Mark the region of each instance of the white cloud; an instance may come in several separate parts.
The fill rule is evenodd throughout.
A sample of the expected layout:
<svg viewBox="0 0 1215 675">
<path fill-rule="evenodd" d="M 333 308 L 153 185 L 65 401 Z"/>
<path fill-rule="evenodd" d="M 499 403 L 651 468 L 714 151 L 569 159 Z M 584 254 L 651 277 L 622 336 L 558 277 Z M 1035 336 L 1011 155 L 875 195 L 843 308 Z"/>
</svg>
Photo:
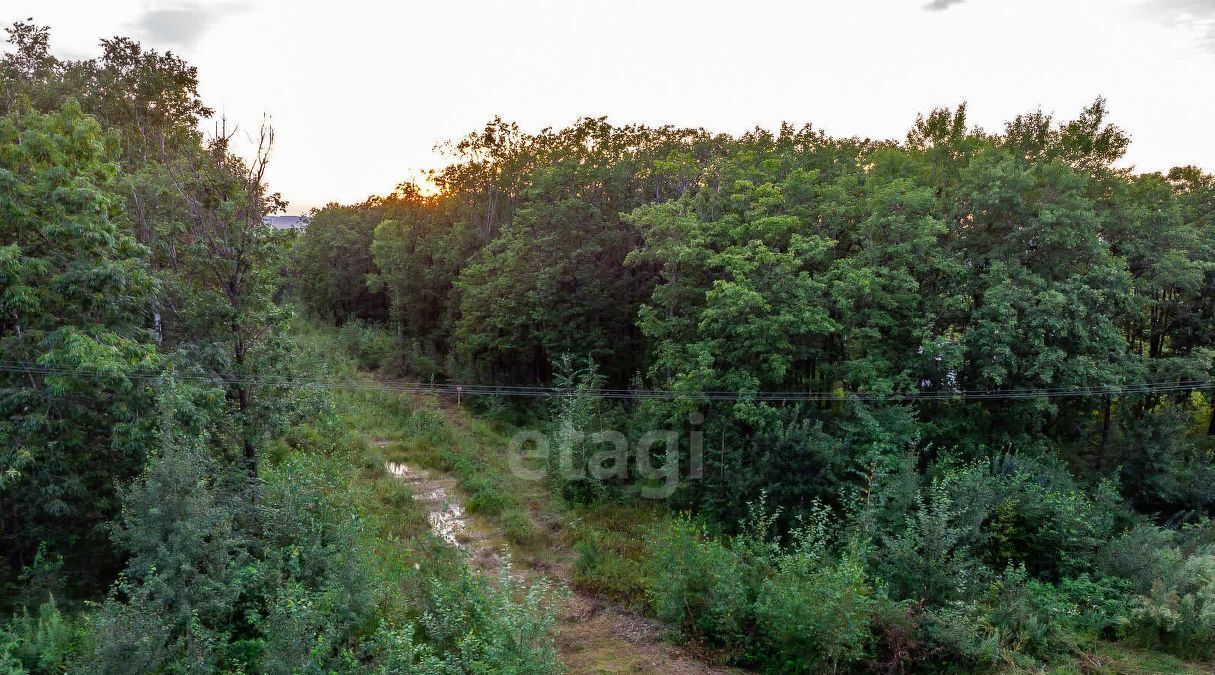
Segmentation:
<svg viewBox="0 0 1215 675">
<path fill-rule="evenodd" d="M 234 3 L 222 3 L 205 7 L 197 3 L 182 3 L 166 7 L 144 11 L 131 25 L 155 46 L 167 45 L 188 48 L 194 46 L 208 30 L 225 17 L 245 11 L 245 5 Z"/>
<path fill-rule="evenodd" d="M 931 11 L 943 11 L 962 3 L 966 0 L 932 0 L 924 6 L 924 9 Z"/>
<path fill-rule="evenodd" d="M 1143 4 L 1140 10 L 1158 20 L 1171 25 L 1181 25 L 1198 33 L 1196 48 L 1215 54 L 1215 0 L 1157 0 Z"/>
</svg>

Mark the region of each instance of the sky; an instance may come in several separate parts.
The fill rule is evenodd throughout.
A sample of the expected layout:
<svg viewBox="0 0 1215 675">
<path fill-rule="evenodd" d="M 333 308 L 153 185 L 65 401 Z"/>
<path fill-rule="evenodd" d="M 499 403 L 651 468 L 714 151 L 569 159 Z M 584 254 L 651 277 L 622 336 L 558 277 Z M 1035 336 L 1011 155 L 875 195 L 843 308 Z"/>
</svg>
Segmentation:
<svg viewBox="0 0 1215 675">
<path fill-rule="evenodd" d="M 605 116 L 617 123 L 675 124 L 737 134 L 757 126 L 774 129 L 782 122 L 809 123 L 834 135 L 902 139 L 919 113 L 966 101 L 972 124 L 996 131 L 1014 115 L 1039 108 L 1068 120 L 1099 95 L 1108 98 L 1113 120 L 1135 138 L 1125 163 L 1145 172 L 1191 163 L 1215 171 L 1215 0 L 867 0 L 722 2 L 717 0 L 435 0 L 424 2 L 273 0 L 170 1 L 144 0 L 3 0 L 0 23 L 29 18 L 52 29 L 52 52 L 63 58 L 87 58 L 99 54 L 98 39 L 121 34 L 181 55 L 198 67 L 204 101 L 251 135 L 267 117 L 277 133 L 268 180 L 290 202 L 289 213 L 300 214 L 331 201 L 348 203 L 391 192 L 397 184 L 447 162 L 435 145 L 479 128 L 496 114 L 531 131 L 566 125 L 581 116 Z"/>
</svg>

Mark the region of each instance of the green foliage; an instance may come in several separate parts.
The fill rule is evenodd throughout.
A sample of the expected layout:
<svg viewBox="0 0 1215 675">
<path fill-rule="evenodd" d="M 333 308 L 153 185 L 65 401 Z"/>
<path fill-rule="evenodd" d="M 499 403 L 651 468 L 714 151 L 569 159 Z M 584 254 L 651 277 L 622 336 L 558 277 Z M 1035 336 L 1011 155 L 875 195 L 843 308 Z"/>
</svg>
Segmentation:
<svg viewBox="0 0 1215 675">
<path fill-rule="evenodd" d="M 0 240 L 0 350 L 8 366 L 0 393 L 0 443 L 0 503 L 8 571 L 19 572 L 43 541 L 66 560 L 74 586 L 96 586 L 114 571 L 114 564 L 99 526 L 115 514 L 115 483 L 130 479 L 138 469 L 149 432 L 150 395 L 142 377 L 160 363 L 146 325 L 147 309 L 157 287 L 147 263 L 147 250 L 120 226 L 121 207 L 114 193 L 117 169 L 101 126 L 70 100 L 59 112 L 44 114 L 24 108 L 0 118 Z"/>
<path fill-rule="evenodd" d="M 548 450 L 546 471 L 550 486 L 557 495 L 571 503 L 588 503 L 605 500 L 619 495 L 626 484 L 631 461 L 626 439 L 622 436 L 598 437 L 600 433 L 613 431 L 611 409 L 592 392 L 603 387 L 604 381 L 593 362 L 580 363 L 569 354 L 559 357 L 555 366 L 558 385 L 569 392 L 554 399 L 550 406 L 550 437 L 552 446 Z"/>
<path fill-rule="evenodd" d="M 644 553 L 623 545 L 613 528 L 588 527 L 575 538 L 578 584 L 636 604 L 643 585 L 650 609 L 684 634 L 727 647 L 770 668 L 926 667 L 954 660 L 967 668 L 1034 667 L 1130 634 L 1133 616 L 1195 616 L 1181 601 L 1150 593 L 1155 580 L 1179 578 L 1145 549 L 1117 553 L 1110 543 L 1137 533 L 1138 511 L 1174 524 L 1199 519 L 1213 508 L 1210 397 L 1207 392 L 1101 394 L 1140 383 L 1205 381 L 1215 372 L 1215 180 L 1193 167 L 1140 176 L 1114 167 L 1130 143 L 1099 100 L 1068 122 L 1036 112 L 1018 116 L 997 134 L 968 127 L 965 107 L 925 114 L 901 143 L 832 138 L 809 127 L 717 137 L 695 130 L 613 127 L 597 119 L 531 135 L 497 119 L 449 147 L 456 162 L 432 176 L 440 192 L 424 197 L 411 187 L 386 200 L 330 209 L 332 219 L 380 219 L 370 248 L 376 268 L 365 288 L 385 292 L 414 372 L 461 381 L 555 384 L 570 390 L 548 409 L 548 479 L 553 492 L 576 509 L 607 511 L 636 497 L 634 442 L 648 431 L 674 429 L 680 466 L 703 457 L 700 477 L 683 476 L 668 504 L 697 513 L 695 520 L 654 531 Z M 780 554 L 751 552 L 747 506 L 764 495 L 776 509 L 772 528 L 787 538 L 820 504 L 834 512 L 849 543 L 824 552 L 811 574 L 788 539 Z M 505 513 L 488 470 L 470 457 L 447 457 L 480 510 Z M 613 404 L 592 390 L 624 386 L 672 391 L 676 399 Z M 748 396 L 758 392 L 835 393 L 837 401 L 783 402 Z M 1051 396 L 963 399 L 959 392 L 1035 388 Z M 1138 640 L 1191 655 L 1187 648 L 1164 637 Z M 742 395 L 738 401 L 714 401 L 721 390 Z M 827 624 L 829 610 L 849 620 Z"/>
<path fill-rule="evenodd" d="M 0 668 L 5 672 L 205 672 L 328 673 L 366 670 L 436 672 L 556 672 L 559 667 L 546 633 L 552 619 L 546 586 L 520 588 L 508 574 L 495 583 L 473 575 L 450 554 L 424 569 L 411 559 L 434 549 L 423 526 L 402 542 L 382 534 L 356 469 L 384 471 L 364 442 L 335 416 L 335 398 L 288 385 L 298 377 L 353 376 L 358 366 L 400 371 L 420 364 L 386 330 L 356 322 L 344 326 L 321 355 L 303 349 L 286 332 L 292 312 L 276 302 L 287 270 L 305 274 L 304 299 L 344 319 L 376 294 L 333 295 L 369 273 L 375 219 L 346 233 L 347 221 L 324 217 L 297 250 L 304 254 L 296 271 L 284 263 L 289 242 L 261 221 L 284 204 L 262 181 L 271 134 L 249 162 L 232 154 L 226 132 L 206 140 L 195 130 L 210 111 L 198 101 L 196 72 L 177 57 L 147 51 L 128 39 L 105 40 L 101 59 L 62 62 L 50 55 L 46 28 L 18 23 L 9 32 L 14 48 L 0 60 L 0 350 L 7 360 L 0 384 L 0 527 L 5 608 L 16 612 L 0 624 Z M 490 482 L 475 493 L 481 508 L 508 514 L 516 540 L 535 536 L 515 499 Z M 407 423 L 438 442 L 449 438 L 441 415 L 404 406 Z M 412 500 L 396 500 L 405 522 L 423 520 Z"/>
<path fill-rule="evenodd" d="M 747 583 L 755 576 L 747 563 L 717 539 L 708 537 L 702 527 L 689 520 L 675 520 L 665 532 L 653 533 L 655 542 L 649 559 L 651 584 L 649 590 L 651 604 L 657 617 L 683 631 L 712 643 L 731 645 L 739 645 L 746 630 L 754 622 L 753 609 L 755 589 Z"/>
<path fill-rule="evenodd" d="M 578 586 L 592 590 L 596 594 L 624 602 L 632 606 L 644 606 L 645 580 L 642 563 L 629 558 L 615 550 L 610 535 L 599 531 L 580 539 L 573 548 L 577 556 L 572 572 L 574 581 Z"/>
<path fill-rule="evenodd" d="M 995 597 L 990 614 L 990 622 L 996 630 L 1004 651 L 1022 657 L 1030 657 L 1030 664 L 1067 652 L 1070 647 L 1068 629 L 1071 617 L 1076 611 L 1072 605 L 1058 595 L 1053 587 L 1030 579 L 1023 567 L 1009 567 L 990 592 Z"/>
<path fill-rule="evenodd" d="M 983 586 L 991 572 L 974 557 L 972 546 L 980 535 L 978 524 L 963 504 L 956 504 L 946 486 L 939 483 L 931 487 L 928 500 L 921 499 L 901 532 L 888 542 L 879 564 L 894 596 L 940 604 L 972 598 Z"/>
<path fill-rule="evenodd" d="M 869 649 L 873 589 L 866 575 L 864 561 L 853 554 L 846 554 L 838 559 L 831 559 L 820 530 L 803 530 L 796 533 L 789 551 L 779 557 L 775 573 L 763 582 L 756 600 L 755 613 L 762 641 L 772 647 L 763 659 L 769 669 L 790 672 L 816 672 L 863 660 Z"/>
<path fill-rule="evenodd" d="M 368 204 L 363 207 L 340 207 L 332 205 L 313 213 L 294 251 L 296 272 L 299 276 L 300 300 L 313 314 L 342 323 L 355 318 L 382 319 L 386 314 L 386 303 L 382 293 L 374 293 L 367 286 L 367 277 L 375 272 L 370 246 L 381 215 Z"/>
<path fill-rule="evenodd" d="M 370 541 L 341 485 L 342 472 L 325 462 L 297 456 L 268 472 L 255 515 L 247 514 L 244 497 L 240 470 L 219 471 L 192 443 L 179 441 L 161 451 L 126 496 L 120 539 L 131 555 L 126 572 L 94 623 L 95 650 L 87 657 L 88 667 L 97 671 L 156 672 L 164 670 L 231 667 L 240 664 L 268 672 L 297 672 L 310 664 L 330 667 L 342 661 L 349 639 L 375 623 L 377 571 L 368 558 Z"/>
<path fill-rule="evenodd" d="M 638 505 L 613 504 L 576 508 L 574 517 L 564 533 L 564 537 L 578 555 L 572 567 L 573 581 L 578 587 L 619 602 L 637 610 L 648 608 L 647 590 L 650 584 L 647 568 L 652 569 L 648 562 L 650 557 L 651 531 L 661 527 L 662 518 L 653 512 L 641 509 Z"/>
<path fill-rule="evenodd" d="M 676 628 L 705 641 L 737 650 L 743 660 L 771 672 L 812 672 L 865 664 L 871 649 L 871 626 L 876 608 L 873 585 L 867 576 L 861 550 L 833 550 L 829 545 L 830 512 L 824 509 L 816 509 L 814 518 L 794 531 L 787 547 L 770 540 L 777 515 L 765 513 L 763 502 L 752 505 L 752 515 L 742 534 L 731 540 L 709 535 L 703 526 L 682 517 L 652 531 L 647 572 L 649 602 L 656 616 Z"/>
<path fill-rule="evenodd" d="M 366 651 L 373 665 L 368 672 L 432 674 L 472 672 L 506 672 L 537 675 L 563 672 L 546 634 L 553 618 L 544 609 L 551 592 L 543 584 L 524 588 L 510 578 L 510 565 L 505 565 L 496 583 L 489 583 L 466 572 L 453 582 L 434 581 L 430 589 L 430 607 L 416 623 L 396 628 L 381 626 L 367 646 Z"/>
<path fill-rule="evenodd" d="M 614 127 L 601 118 L 583 118 L 567 129 L 530 135 L 497 120 L 488 124 L 483 135 L 473 134 L 456 146 L 461 162 L 440 173 L 441 183 L 456 202 L 471 201 L 485 209 L 479 219 L 483 244 L 460 271 L 457 284 L 459 316 L 452 333 L 458 355 L 475 360 L 474 374 L 491 380 L 544 381 L 551 379 L 549 364 L 561 353 L 597 361 L 610 381 L 624 383 L 638 368 L 642 349 L 638 333 L 631 329 L 638 307 L 649 291 L 649 274 L 636 275 L 622 264 L 639 243 L 634 229 L 619 217 L 651 198 L 660 199 L 674 187 L 660 164 L 677 154 L 708 153 L 715 140 L 703 131 L 636 126 Z M 469 226 L 464 219 L 456 229 Z"/>
<path fill-rule="evenodd" d="M 1210 658 L 1215 605 L 1211 604 L 1212 583 L 1215 578 L 1215 550 L 1210 542 L 1210 524 L 1204 523 L 1178 533 L 1150 525 L 1140 525 L 1109 543 L 1102 560 L 1105 572 L 1124 580 L 1129 590 L 1129 609 L 1119 617 L 1119 629 L 1136 644 L 1189 657 Z"/>
<path fill-rule="evenodd" d="M 179 437 L 156 454 L 145 473 L 126 494 L 121 540 L 131 553 L 130 564 L 111 597 L 91 620 L 86 651 L 77 665 L 88 672 L 349 672 L 369 663 L 386 672 L 558 672 L 555 654 L 547 639 L 552 595 L 545 585 L 522 587 L 507 573 L 494 583 L 472 574 L 453 558 L 428 560 L 424 569 L 394 555 L 364 510 L 366 497 L 354 484 L 338 428 L 299 435 L 315 441 L 262 472 L 264 484 L 254 511 L 248 511 L 240 465 L 222 470 L 198 453 L 197 445 Z"/>
<path fill-rule="evenodd" d="M 1125 577 L 1082 574 L 1053 583 L 1032 577 L 1025 565 L 1009 565 L 998 575 L 958 545 L 976 537 L 982 528 L 964 527 L 966 509 L 947 500 L 942 482 L 932 488 L 932 501 L 916 507 L 923 515 L 910 521 L 903 539 L 875 545 L 824 507 L 811 509 L 812 516 L 793 529 L 784 545 L 771 539 L 780 517 L 757 503 L 739 535 L 730 538 L 713 535 L 703 525 L 683 517 L 651 528 L 645 552 L 625 558 L 612 552 L 610 541 L 599 529 L 580 539 L 578 571 L 593 588 L 610 590 L 611 575 L 643 572 L 650 611 L 680 633 L 729 649 L 740 662 L 767 672 L 861 671 L 871 669 L 985 670 L 1003 667 L 1035 669 L 1044 664 L 1067 664 L 1073 655 L 1097 649 L 1106 640 L 1120 639 L 1187 657 L 1208 658 L 1202 587 L 1209 549 L 1159 554 L 1149 572 L 1115 555 L 1107 565 L 1154 580 L 1138 595 L 1134 581 Z M 847 535 L 833 544 L 833 531 Z"/>
<path fill-rule="evenodd" d="M 26 607 L 0 627 L 0 672 L 7 674 L 49 674 L 66 672 L 78 653 L 88 646 L 90 637 L 87 623 L 60 610 L 53 597 L 49 597 L 33 615 Z"/>
<path fill-rule="evenodd" d="M 337 332 L 337 342 L 354 358 L 361 369 L 379 371 L 389 374 L 400 373 L 404 367 L 401 361 L 401 347 L 389 333 L 378 327 L 359 321 L 352 321 L 340 327 Z"/>
<path fill-rule="evenodd" d="M 528 515 L 523 509 L 511 508 L 501 512 L 501 520 L 503 532 L 509 541 L 525 546 L 536 543 L 539 537 L 536 526 L 532 522 Z"/>
</svg>

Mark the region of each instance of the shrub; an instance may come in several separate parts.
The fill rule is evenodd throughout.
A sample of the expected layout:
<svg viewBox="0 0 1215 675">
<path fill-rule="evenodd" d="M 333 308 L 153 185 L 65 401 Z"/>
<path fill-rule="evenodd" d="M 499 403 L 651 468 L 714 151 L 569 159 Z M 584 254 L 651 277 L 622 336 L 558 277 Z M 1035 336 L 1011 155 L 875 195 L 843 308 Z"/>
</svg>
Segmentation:
<svg viewBox="0 0 1215 675">
<path fill-rule="evenodd" d="M 934 661 L 974 667 L 990 666 L 1000 661 L 1001 651 L 998 637 L 987 618 L 985 608 L 973 601 L 952 601 L 943 606 L 926 608 L 923 615 L 922 630 L 927 652 L 931 654 Z"/>
<path fill-rule="evenodd" d="M 1156 581 L 1173 574 L 1180 561 L 1175 543 L 1176 539 L 1175 533 L 1153 525 L 1140 524 L 1108 543 L 1101 551 L 1100 566 L 1106 574 L 1126 580 L 1137 593 L 1144 594 L 1149 592 Z"/>
<path fill-rule="evenodd" d="M 973 554 L 974 544 L 980 537 L 977 519 L 967 516 L 967 506 L 956 504 L 946 483 L 938 481 L 929 489 L 929 499 L 917 498 L 915 515 L 909 516 L 903 532 L 887 537 L 877 566 L 888 583 L 892 597 L 897 599 L 922 600 L 935 607 L 970 599 L 985 586 L 989 572 Z"/>
<path fill-rule="evenodd" d="M 654 510 L 637 506 L 602 506 L 578 509 L 561 536 L 574 548 L 577 555 L 572 570 L 574 582 L 579 586 L 627 605 L 638 611 L 645 611 L 648 607 L 646 592 L 652 583 L 646 575 L 652 568 L 645 563 L 651 556 L 653 541 L 651 533 L 664 529 L 655 522 Z M 664 508 L 660 513 L 667 514 Z"/>
<path fill-rule="evenodd" d="M 1131 584 L 1123 579 L 1105 576 L 1093 577 L 1085 574 L 1075 578 L 1064 578 L 1057 586 L 1057 592 L 1076 608 L 1069 624 L 1075 635 L 1089 642 L 1104 639 L 1108 640 L 1116 638 L 1130 611 L 1131 595 Z"/>
<path fill-rule="evenodd" d="M 470 512 L 493 516 L 502 513 L 512 502 L 511 498 L 505 493 L 499 482 L 485 475 L 474 475 L 470 478 L 461 480 L 461 486 L 469 493 L 468 508 Z"/>
<path fill-rule="evenodd" d="M 753 605 L 757 589 L 746 584 L 754 576 L 740 556 L 726 547 L 721 540 L 707 536 L 703 528 L 687 518 L 679 518 L 665 527 L 651 533 L 654 541 L 648 572 L 650 583 L 647 594 L 657 618 L 687 633 L 718 645 L 739 646 L 746 632 L 754 624 Z"/>
<path fill-rule="evenodd" d="M 1008 567 L 1000 579 L 992 584 L 990 622 L 997 630 L 1002 650 L 1012 658 L 1018 657 L 1028 665 L 1041 661 L 1049 661 L 1056 656 L 1067 653 L 1076 641 L 1069 631 L 1078 613 L 1075 606 L 1048 584 L 1030 579 L 1025 567 Z"/>
<path fill-rule="evenodd" d="M 1033 460 L 1012 455 L 998 459 L 988 473 L 972 467 L 965 480 L 988 482 L 995 501 L 983 527 L 988 537 L 986 558 L 994 568 L 1023 565 L 1032 577 L 1054 581 L 1089 570 L 1100 542 L 1112 534 L 1111 510 L 1097 508 L 1095 500 L 1078 487 L 1066 468 L 1056 461 Z M 1112 486 L 1101 482 L 1093 492 L 1100 499 L 1116 491 Z M 958 500 L 967 500 L 970 494 L 962 484 L 957 492 Z"/>
<path fill-rule="evenodd" d="M 382 624 L 364 649 L 364 659 L 375 665 L 365 670 L 381 673 L 413 673 L 441 675 L 466 672 L 488 673 L 507 672 L 522 675 L 547 675 L 562 672 L 548 632 L 554 618 L 551 609 L 552 593 L 547 585 L 540 583 L 524 588 L 510 576 L 510 564 L 505 564 L 496 584 L 466 570 L 454 581 L 433 580 L 430 587 L 429 606 L 416 623 L 394 628 Z"/>
<path fill-rule="evenodd" d="M 782 672 L 815 672 L 859 661 L 866 652 L 870 636 L 872 594 L 861 561 L 853 557 L 831 560 L 820 547 L 803 543 L 792 552 L 781 557 L 777 573 L 763 583 L 755 607 L 760 639 L 771 648 L 765 651 L 765 662 Z"/>
<path fill-rule="evenodd" d="M 871 631 L 874 637 L 873 652 L 869 665 L 872 670 L 889 673 L 899 673 L 906 672 L 928 657 L 923 638 L 923 608 L 921 603 L 893 602 L 878 595 L 874 598 Z"/>
<path fill-rule="evenodd" d="M 1127 633 L 1134 640 L 1144 646 L 1162 648 L 1179 655 L 1211 658 L 1215 642 L 1215 546 L 1208 546 L 1189 556 L 1183 556 L 1175 549 L 1171 550 L 1177 561 L 1171 572 L 1153 582 L 1150 591 L 1133 601 Z"/>
<path fill-rule="evenodd" d="M 360 368 L 366 370 L 383 371 L 388 374 L 399 375 L 403 372 L 402 349 L 396 337 L 382 327 L 372 325 L 360 320 L 346 323 L 338 329 L 338 343 L 357 361 Z"/>
<path fill-rule="evenodd" d="M 1135 595 L 1124 601 L 1127 607 L 1119 621 L 1122 634 L 1140 646 L 1163 649 L 1182 656 L 1211 657 L 1215 641 L 1215 544 L 1205 543 L 1209 536 L 1205 526 L 1187 529 L 1180 533 L 1148 524 L 1140 524 L 1109 543 L 1102 551 L 1101 567 L 1107 574 L 1120 580 L 1122 587 Z"/>
<path fill-rule="evenodd" d="M 36 614 L 32 614 L 25 608 L 4 625 L 0 625 L 0 674 L 19 673 L 64 673 L 87 640 L 87 623 L 81 619 L 68 616 L 60 611 L 54 597 L 50 597 L 39 608 Z"/>
<path fill-rule="evenodd" d="M 437 441 L 448 441 L 450 432 L 441 412 L 434 405 L 426 405 L 415 410 L 409 415 L 405 431 L 412 436 L 423 436 L 430 437 Z"/>
<path fill-rule="evenodd" d="M 575 504 L 589 504 L 620 496 L 622 484 L 617 475 L 597 475 L 598 471 L 590 470 L 600 452 L 612 457 L 612 463 L 604 462 L 600 467 L 609 473 L 627 468 L 629 460 L 627 446 L 621 456 L 616 454 L 610 445 L 594 442 L 590 439 L 595 433 L 615 427 L 610 421 L 611 409 L 602 399 L 588 391 L 603 387 L 604 381 L 591 360 L 582 365 L 570 355 L 564 355 L 555 364 L 557 386 L 571 390 L 568 394 L 553 399 L 551 410 L 551 437 L 556 440 L 548 455 L 547 475 L 551 489 L 565 501 Z"/>
</svg>

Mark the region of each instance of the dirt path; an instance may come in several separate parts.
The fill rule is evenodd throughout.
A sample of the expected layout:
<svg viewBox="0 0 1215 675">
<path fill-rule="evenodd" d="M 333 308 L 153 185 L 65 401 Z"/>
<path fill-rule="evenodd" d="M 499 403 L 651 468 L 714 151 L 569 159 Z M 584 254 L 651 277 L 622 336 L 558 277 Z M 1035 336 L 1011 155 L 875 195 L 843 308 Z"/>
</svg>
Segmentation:
<svg viewBox="0 0 1215 675">
<path fill-rule="evenodd" d="M 472 517 L 464 507 L 465 497 L 459 493 L 456 480 L 440 472 L 423 469 L 415 469 L 404 463 L 390 462 L 384 466 L 387 471 L 410 487 L 414 498 L 425 510 L 428 522 L 433 533 L 448 544 L 469 554 L 471 564 L 483 571 L 497 573 L 504 560 L 501 553 L 504 542 L 500 537 L 495 537 L 488 524 Z M 390 444 L 385 441 L 375 441 L 381 448 Z"/>
<path fill-rule="evenodd" d="M 402 463 L 388 463 L 385 469 L 410 486 L 416 500 L 423 506 L 432 529 L 437 536 L 468 554 L 473 565 L 488 573 L 497 574 L 503 561 L 501 551 L 508 549 L 515 564 L 514 575 L 525 581 L 544 576 L 571 589 L 558 610 L 554 633 L 557 647 L 570 673 L 645 673 L 687 675 L 741 673 L 745 671 L 706 664 L 685 648 L 665 640 L 666 631 L 661 624 L 574 588 L 569 571 L 575 554 L 560 543 L 560 520 L 542 510 L 543 500 L 536 495 L 520 495 L 528 505 L 528 512 L 538 532 L 542 533 L 542 553 L 519 551 L 509 545 L 493 523 L 468 513 L 464 507 L 467 499 L 460 491 L 454 478 L 438 471 L 415 468 Z M 462 411 L 450 406 L 443 406 L 444 417 L 456 428 L 463 429 L 469 424 Z M 375 441 L 380 446 L 388 445 L 386 441 Z"/>
<path fill-rule="evenodd" d="M 664 641 L 664 628 L 655 621 L 639 616 L 580 592 L 574 592 L 566 601 L 556 628 L 557 646 L 571 673 L 674 673 L 683 674 L 738 673 L 743 671 L 709 665 L 701 661 L 681 647 Z"/>
</svg>

